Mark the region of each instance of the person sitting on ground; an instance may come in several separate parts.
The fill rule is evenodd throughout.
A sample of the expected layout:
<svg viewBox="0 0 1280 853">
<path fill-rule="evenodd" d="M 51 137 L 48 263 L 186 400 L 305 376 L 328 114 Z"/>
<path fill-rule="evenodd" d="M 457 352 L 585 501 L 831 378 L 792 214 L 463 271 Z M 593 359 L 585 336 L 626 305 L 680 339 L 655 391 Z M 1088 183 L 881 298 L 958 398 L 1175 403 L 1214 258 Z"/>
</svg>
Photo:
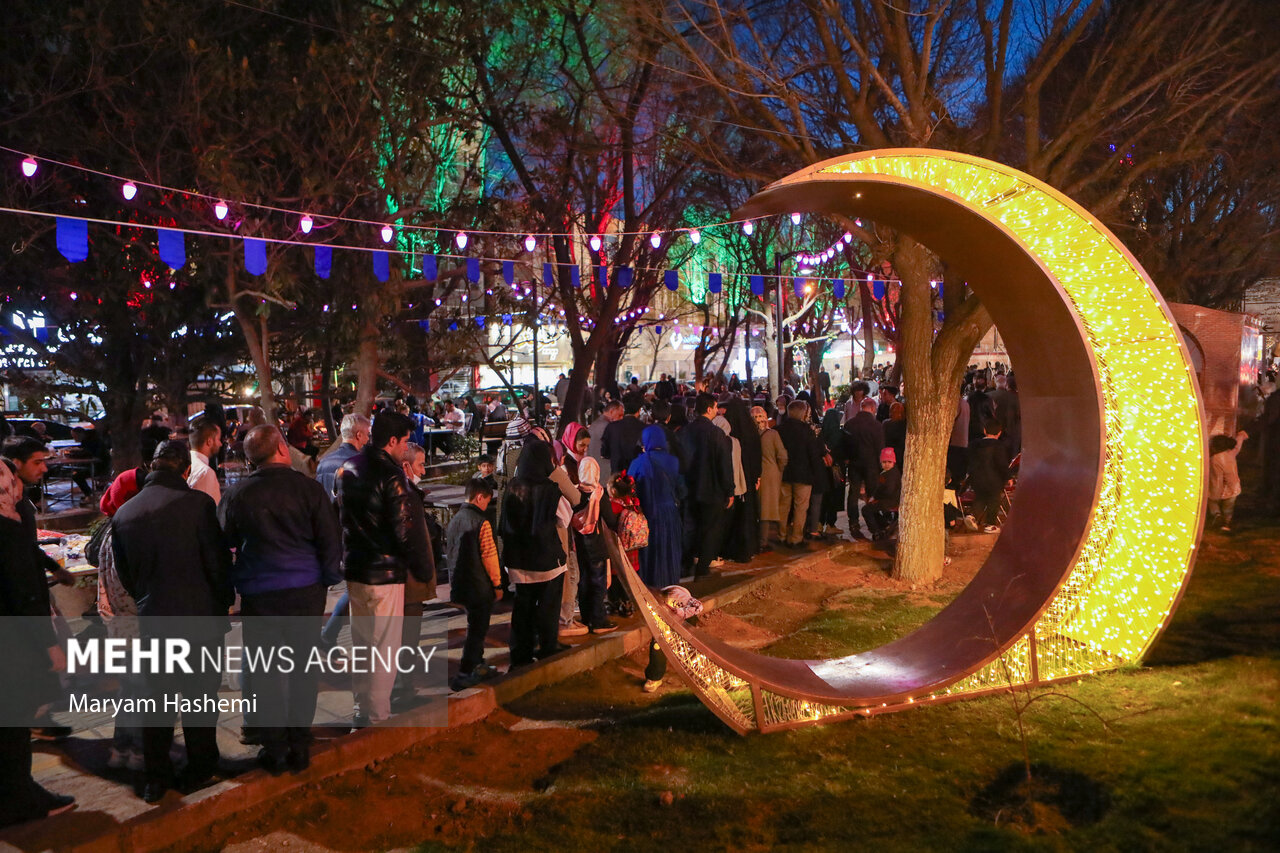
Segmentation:
<svg viewBox="0 0 1280 853">
<path fill-rule="evenodd" d="M 871 496 L 862 509 L 861 513 L 873 540 L 884 539 L 890 531 L 894 513 L 897 509 L 901 493 L 901 472 L 896 463 L 896 455 L 892 448 L 883 448 L 880 455 L 881 470 Z"/>
<path fill-rule="evenodd" d="M 997 523 L 1004 488 L 1009 479 L 1010 460 L 1007 445 L 999 441 L 1001 426 L 995 418 L 988 418 L 982 425 L 983 437 L 971 445 L 969 451 L 969 484 L 975 495 L 972 507 L 972 513 L 978 525 L 983 527 L 985 532 L 991 533 L 999 531 Z"/>
<path fill-rule="evenodd" d="M 499 674 L 497 670 L 484 662 L 484 645 L 490 622 L 493 607 L 503 594 L 497 548 L 492 527 L 487 517 L 495 491 L 485 479 L 473 478 L 466 485 L 466 502 L 452 518 L 446 533 L 446 562 L 451 580 L 450 592 L 451 602 L 464 606 L 467 616 L 467 631 L 458 675 L 450 681 L 450 688 L 455 691 L 463 690 Z"/>
</svg>

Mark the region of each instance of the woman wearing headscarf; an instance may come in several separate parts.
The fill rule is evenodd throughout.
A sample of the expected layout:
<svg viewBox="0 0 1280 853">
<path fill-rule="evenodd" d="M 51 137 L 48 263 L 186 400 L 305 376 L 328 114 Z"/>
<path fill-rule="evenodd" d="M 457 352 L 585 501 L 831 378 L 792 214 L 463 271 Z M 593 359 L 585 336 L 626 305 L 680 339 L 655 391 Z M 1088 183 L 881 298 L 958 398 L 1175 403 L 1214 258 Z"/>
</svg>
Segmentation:
<svg viewBox="0 0 1280 853">
<path fill-rule="evenodd" d="M 591 437 L 587 429 L 575 421 L 568 424 L 562 438 L 554 444 L 560 451 L 556 459 L 557 466 L 551 479 L 560 486 L 563 494 L 574 507 L 582 500 L 582 493 L 576 489 L 580 482 L 580 464 L 587 456 Z M 559 632 L 561 636 L 578 636 L 588 633 L 585 611 L 580 622 L 573 617 L 583 589 L 579 550 L 570 531 L 565 530 L 564 544 L 568 555 L 567 567 L 559 615 Z"/>
<path fill-rule="evenodd" d="M 760 435 L 745 401 L 735 396 L 727 402 L 724 418 L 729 426 L 729 435 L 739 449 L 735 466 L 735 472 L 740 468 L 743 480 L 740 494 L 735 488 L 735 500 L 726 517 L 728 529 L 724 547 L 724 557 L 739 562 L 747 562 L 758 552 L 760 509 L 758 488 L 760 483 L 762 458 Z"/>
<path fill-rule="evenodd" d="M 587 428 L 577 421 L 573 421 L 568 424 L 562 437 L 558 442 L 563 452 L 560 463 L 564 466 L 572 483 L 576 485 L 579 481 L 579 465 L 587 455 L 591 438 Z"/>
<path fill-rule="evenodd" d="M 782 473 L 788 462 L 788 454 L 777 431 L 769 426 L 768 418 L 763 407 L 756 406 L 751 409 L 751 414 L 760 436 L 761 456 L 761 470 L 759 491 L 760 515 L 759 543 L 761 551 L 771 550 L 770 541 L 780 522 L 780 512 Z"/>
<path fill-rule="evenodd" d="M 605 600 L 608 586 L 607 550 L 601 526 L 617 527 L 617 519 L 600 478 L 600 466 L 596 460 L 588 456 L 583 459 L 578 469 L 581 487 L 585 495 L 575 514 L 573 533 L 580 574 L 579 591 L 579 610 L 583 622 L 591 633 L 606 633 L 616 629 L 617 625 L 608 619 Z"/>
<path fill-rule="evenodd" d="M 501 515 L 504 562 L 516 587 L 511 626 L 511 665 L 520 666 L 563 650 L 558 640 L 558 617 L 566 565 L 566 553 L 559 531 L 568 528 L 573 509 L 551 478 L 554 467 L 551 444 L 529 437 L 522 448 L 516 467 L 516 473 L 504 496 Z"/>
<path fill-rule="evenodd" d="M 661 588 L 679 583 L 682 561 L 683 526 L 681 506 L 686 498 L 686 489 L 677 458 L 668 451 L 666 433 L 658 424 L 645 428 L 641 435 L 642 454 L 632 461 L 627 473 L 634 479 L 636 492 L 649 527 L 648 545 L 640 550 L 640 578 L 650 588 Z"/>
</svg>

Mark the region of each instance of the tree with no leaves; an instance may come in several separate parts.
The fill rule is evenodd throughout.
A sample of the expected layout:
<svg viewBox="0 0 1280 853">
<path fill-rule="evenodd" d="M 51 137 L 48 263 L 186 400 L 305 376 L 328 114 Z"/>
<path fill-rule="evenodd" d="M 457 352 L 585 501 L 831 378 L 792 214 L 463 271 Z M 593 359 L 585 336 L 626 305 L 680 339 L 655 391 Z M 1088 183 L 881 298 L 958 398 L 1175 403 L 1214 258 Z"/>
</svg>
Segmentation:
<svg viewBox="0 0 1280 853">
<path fill-rule="evenodd" d="M 1011 163 L 1077 197 L 1105 221 L 1113 218 L 1143 180 L 1211 157 L 1235 117 L 1272 94 L 1279 57 L 1252 51 L 1265 23 L 1256 7 L 1203 0 L 1174 4 L 1155 1 L 1060 0 L 1030 8 L 1010 0 L 819 0 L 744 2 L 740 0 L 679 0 L 648 11 L 645 24 L 667 33 L 669 70 L 720 95 L 723 109 L 713 118 L 760 134 L 795 168 L 849 151 L 896 147 L 935 147 L 963 151 Z M 900 360 L 908 403 L 908 437 L 895 576 L 923 582 L 940 574 L 943 560 L 942 489 L 946 446 L 966 365 L 975 344 L 992 324 L 985 307 L 957 281 L 944 287 L 944 321 L 936 326 L 929 281 L 944 271 L 944 263 L 908 235 L 847 224 L 901 278 Z M 786 173 L 763 174 L 757 163 L 732 161 L 723 150 L 703 152 L 715 166 L 768 181 Z M 1170 125 L 1181 132 L 1165 146 L 1154 145 Z"/>
</svg>

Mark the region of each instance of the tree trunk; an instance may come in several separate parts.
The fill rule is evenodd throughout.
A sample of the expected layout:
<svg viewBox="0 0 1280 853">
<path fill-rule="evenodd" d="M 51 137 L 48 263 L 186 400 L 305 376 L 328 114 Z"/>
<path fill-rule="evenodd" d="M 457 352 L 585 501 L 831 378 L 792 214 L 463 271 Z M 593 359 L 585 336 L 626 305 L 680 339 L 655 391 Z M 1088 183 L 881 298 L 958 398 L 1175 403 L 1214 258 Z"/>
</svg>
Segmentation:
<svg viewBox="0 0 1280 853">
<path fill-rule="evenodd" d="M 379 360 L 378 346 L 379 330 L 376 324 L 370 319 L 365 319 L 361 325 L 355 361 L 356 375 L 356 396 L 354 412 L 369 417 L 376 395 Z"/>
<path fill-rule="evenodd" d="M 991 321 L 985 309 L 975 302 L 951 319 L 935 340 L 930 283 L 931 255 L 923 246 L 903 234 L 892 262 L 902 281 L 902 307 L 898 347 L 908 390 L 905 465 L 899 510 L 899 538 L 893 577 L 922 584 L 941 576 L 945 551 L 945 533 L 942 505 L 947 447 L 958 404 L 959 386 L 969 355 Z"/>
<path fill-rule="evenodd" d="M 595 362 L 594 377 L 597 385 L 606 386 L 617 381 L 617 373 L 621 355 L 621 348 L 611 338 L 606 340 L 595 355 Z"/>
<path fill-rule="evenodd" d="M 259 316 L 250 306 L 254 304 L 249 296 L 241 297 L 236 282 L 235 253 L 228 253 L 226 283 L 229 301 L 246 342 L 258 378 L 260 405 L 269 424 L 274 422 L 276 410 L 272 381 L 272 374 L 269 358 L 269 334 L 266 315 Z"/>
<path fill-rule="evenodd" d="M 874 367 L 874 340 L 875 336 L 874 311 L 870 290 L 866 283 L 861 283 L 858 288 L 860 296 L 862 315 L 862 329 L 864 352 L 862 367 L 862 375 L 869 375 Z"/>
</svg>

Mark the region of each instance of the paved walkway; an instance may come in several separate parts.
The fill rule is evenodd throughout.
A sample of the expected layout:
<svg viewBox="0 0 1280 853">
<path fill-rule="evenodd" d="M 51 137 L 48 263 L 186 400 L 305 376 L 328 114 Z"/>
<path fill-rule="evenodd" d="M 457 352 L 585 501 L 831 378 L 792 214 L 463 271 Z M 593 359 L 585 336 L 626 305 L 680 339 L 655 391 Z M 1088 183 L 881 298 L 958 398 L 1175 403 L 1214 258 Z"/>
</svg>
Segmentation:
<svg viewBox="0 0 1280 853">
<path fill-rule="evenodd" d="M 572 649 L 475 689 L 450 696 L 444 718 L 444 689 L 419 690 L 419 707 L 396 716 L 390 724 L 347 735 L 352 702 L 348 684 L 332 682 L 323 683 L 315 730 L 317 741 L 312 769 L 299 776 L 269 777 L 254 764 L 258 748 L 240 744 L 241 717 L 225 713 L 219 721 L 218 738 L 225 780 L 185 798 L 172 791 L 156 806 L 146 805 L 135 792 L 139 774 L 106 769 L 112 726 L 107 716 L 62 744 L 36 744 L 35 778 L 52 790 L 77 796 L 78 809 L 63 815 L 0 832 L 0 851 L 53 849 L 90 850 L 142 849 L 174 843 L 192 828 L 291 789 L 393 753 L 431 736 L 431 728 L 464 724 L 483 717 L 499 702 L 592 668 L 641 647 L 649 636 L 641 618 L 619 620 L 620 630 L 610 634 L 567 638 Z M 825 555 L 825 548 L 814 554 L 792 551 L 770 552 L 747 564 L 725 564 L 717 574 L 690 586 L 711 608 L 739 596 L 759 582 L 802 558 Z M 438 588 L 440 600 L 427 605 L 424 626 L 444 624 L 448 637 L 447 663 L 450 677 L 456 671 L 465 634 L 465 615 L 448 604 L 448 586 Z M 486 660 L 505 671 L 509 656 L 510 603 L 501 602 L 487 638 Z M 69 599 L 62 604 L 69 617 L 81 611 Z M 224 683 L 223 697 L 238 698 L 240 693 Z M 330 609 L 340 590 L 330 592 Z M 73 631 L 87 623 L 73 622 Z"/>
</svg>

